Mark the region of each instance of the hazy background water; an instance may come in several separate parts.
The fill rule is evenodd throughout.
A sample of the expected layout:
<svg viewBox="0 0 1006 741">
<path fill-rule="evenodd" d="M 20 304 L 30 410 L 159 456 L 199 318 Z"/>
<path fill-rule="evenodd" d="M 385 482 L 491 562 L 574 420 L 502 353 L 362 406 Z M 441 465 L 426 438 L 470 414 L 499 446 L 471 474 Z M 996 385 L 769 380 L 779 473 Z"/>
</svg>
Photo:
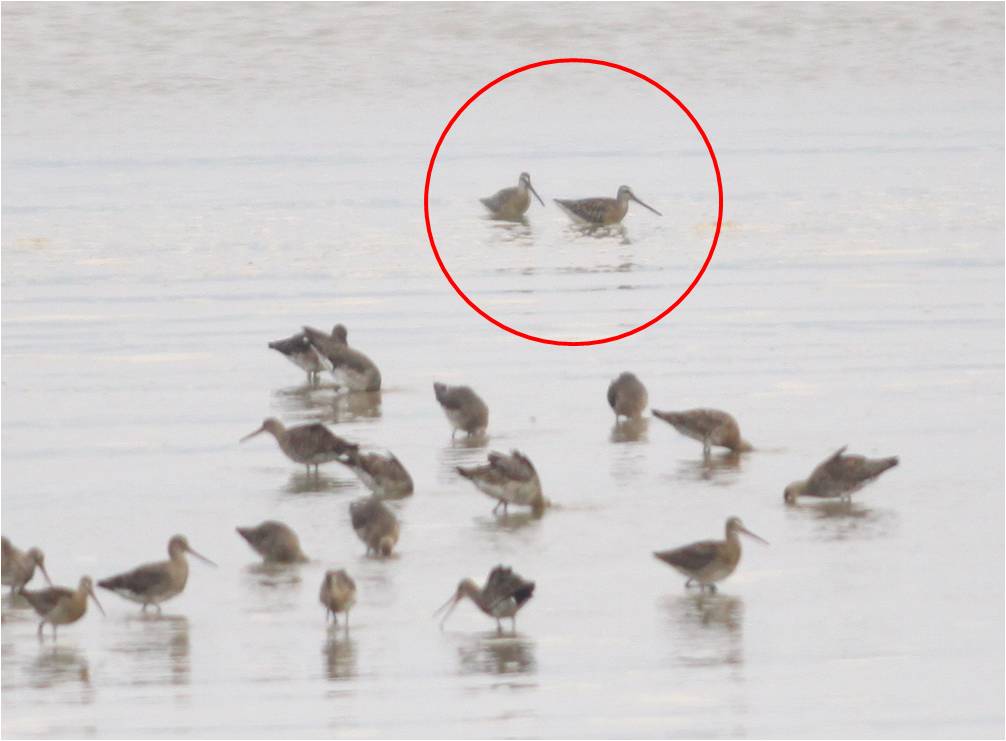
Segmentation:
<svg viewBox="0 0 1006 741">
<path fill-rule="evenodd" d="M 3 601 L 3 736 L 1000 736 L 1004 735 L 1003 5 L 547 5 L 3 4 L 3 532 L 21 546 L 40 545 L 61 585 L 163 557 L 168 536 L 181 531 L 220 567 L 192 563 L 189 585 L 158 620 L 105 592 L 105 608 L 39 645 L 32 612 Z M 494 328 L 460 301 L 434 265 L 420 208 L 427 161 L 442 127 L 473 91 L 502 72 L 543 57 L 597 56 L 636 68 L 673 90 L 701 121 L 719 155 L 726 193 L 724 231 L 711 269 L 693 294 L 661 324 L 615 345 L 574 349 L 533 345 Z M 435 170 L 431 215 L 448 259 L 474 297 L 518 326 L 554 336 L 583 337 L 632 327 L 675 299 L 709 239 L 709 170 L 681 118 L 612 78 L 596 95 L 544 73 L 457 125 Z M 385 562 L 364 558 L 346 509 L 363 488 L 334 464 L 313 484 L 266 439 L 236 443 L 268 416 L 333 422 L 339 435 L 394 451 L 414 474 L 416 495 L 395 505 L 404 525 L 399 555 Z M 430 388 L 433 380 L 471 383 L 491 405 L 490 449 L 521 448 L 535 461 L 555 507 L 540 520 L 492 518 L 492 503 L 451 472 L 487 451 L 454 444 Z M 699 447 L 653 419 L 636 441 L 618 442 L 604 397 L 607 382 L 625 368 L 638 373 L 658 408 L 728 408 L 760 450 L 739 462 L 702 465 Z M 382 368 L 386 387 L 377 404 L 314 388 L 265 344 L 308 324 L 327 328 L 338 320 Z M 512 183 L 525 168 L 546 198 L 609 195 L 624 181 L 665 216 L 631 208 L 623 231 L 587 240 L 552 206 L 531 208 L 528 226 L 512 232 L 482 218 L 475 198 Z M 900 454 L 902 463 L 848 507 L 783 507 L 782 488 L 844 443 L 867 455 Z M 773 545 L 746 544 L 741 567 L 713 599 L 692 594 L 649 552 L 718 534 L 733 513 Z M 440 633 L 430 615 L 464 575 L 480 579 L 502 561 L 539 584 L 512 637 L 497 638 L 491 622 L 466 605 Z M 314 561 L 293 571 L 265 572 L 232 528 L 270 517 L 291 523 Z M 361 589 L 349 637 L 326 631 L 316 591 L 325 567 L 347 567 Z"/>
</svg>

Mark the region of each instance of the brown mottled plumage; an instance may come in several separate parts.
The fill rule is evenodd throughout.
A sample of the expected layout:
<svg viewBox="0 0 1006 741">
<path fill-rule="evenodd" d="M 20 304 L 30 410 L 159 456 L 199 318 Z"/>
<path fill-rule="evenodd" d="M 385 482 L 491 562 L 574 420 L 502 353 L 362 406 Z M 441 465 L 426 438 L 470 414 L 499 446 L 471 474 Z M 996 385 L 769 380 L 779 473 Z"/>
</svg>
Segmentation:
<svg viewBox="0 0 1006 741">
<path fill-rule="evenodd" d="M 840 498 L 846 500 L 850 499 L 852 494 L 898 464 L 898 457 L 871 459 L 858 455 L 843 455 L 848 446 L 844 446 L 816 467 L 808 479 L 791 483 L 784 491 L 784 500 L 789 503 L 795 503 L 800 496 L 820 498 Z"/>
<path fill-rule="evenodd" d="M 501 565 L 493 568 L 488 577 L 485 586 L 481 588 L 471 579 L 466 579 L 460 582 L 453 596 L 435 612 L 434 616 L 445 610 L 447 611 L 440 623 L 441 628 L 455 607 L 464 597 L 468 597 L 482 612 L 496 620 L 498 630 L 502 631 L 501 619 L 509 617 L 512 621 L 512 627 L 515 632 L 515 615 L 533 595 L 536 583 L 524 579 L 507 567 Z"/>
<path fill-rule="evenodd" d="M 704 455 L 708 456 L 713 446 L 724 447 L 736 452 L 744 452 L 753 450 L 752 446 L 742 438 L 737 421 L 730 414 L 718 410 L 701 408 L 678 412 L 651 410 L 654 416 L 668 423 L 682 434 L 702 442 Z"/>
<path fill-rule="evenodd" d="M 674 549 L 654 553 L 655 557 L 670 565 L 687 577 L 686 587 L 691 585 L 693 581 L 698 583 L 703 590 L 707 587 L 712 591 L 716 591 L 715 582 L 720 581 L 732 574 L 739 562 L 741 555 L 741 547 L 738 533 L 743 533 L 767 545 L 767 542 L 745 528 L 741 520 L 735 516 L 726 521 L 726 539 L 722 541 L 702 541 Z"/>
<path fill-rule="evenodd" d="M 330 335 L 310 327 L 303 327 L 304 333 L 314 347 L 331 365 L 331 371 L 338 383 L 351 391 L 378 391 L 381 387 L 381 374 L 375 363 L 366 355 L 348 345 L 348 333 L 345 325 L 337 324 Z"/>
<path fill-rule="evenodd" d="M 509 504 L 531 507 L 535 514 L 540 514 L 546 505 L 538 475 L 531 461 L 519 451 L 513 450 L 509 456 L 494 451 L 488 455 L 488 465 L 456 468 L 458 473 L 471 481 L 479 490 L 498 501 L 494 513 L 502 506 L 506 516 Z"/>
<path fill-rule="evenodd" d="M 553 199 L 561 208 L 575 220 L 596 225 L 609 225 L 621 222 L 627 212 L 629 200 L 635 201 L 657 215 L 661 215 L 659 211 L 644 203 L 636 197 L 629 186 L 621 185 L 618 190 L 616 198 L 592 198 L 576 200 Z"/>
<path fill-rule="evenodd" d="M 347 454 L 351 451 L 357 449 L 356 445 L 348 442 L 337 436 L 320 423 L 315 423 L 287 428 L 278 419 L 270 418 L 265 420 L 260 428 L 241 439 L 241 443 L 264 432 L 272 434 L 286 456 L 295 462 L 304 464 L 310 474 L 312 464 L 317 472 L 319 464 L 334 461 L 344 461 Z"/>
<path fill-rule="evenodd" d="M 316 382 L 320 372 L 328 367 L 327 363 L 312 345 L 305 334 L 302 332 L 285 339 L 269 342 L 268 347 L 281 353 L 292 363 L 306 372 L 309 382 Z"/>
<path fill-rule="evenodd" d="M 60 587 L 52 587 L 42 590 L 22 590 L 22 595 L 42 619 L 38 627 L 38 634 L 41 639 L 44 625 L 47 623 L 53 626 L 53 638 L 57 636 L 57 626 L 74 623 L 86 613 L 87 597 L 90 596 L 104 615 L 104 611 L 94 592 L 91 577 L 84 576 L 80 580 L 76 590 Z"/>
<path fill-rule="evenodd" d="M 21 591 L 24 587 L 33 577 L 36 566 L 40 569 L 48 584 L 53 585 L 45 567 L 43 551 L 35 547 L 22 551 L 14 546 L 7 537 L 3 536 L 0 540 L 2 544 L 2 553 L 0 553 L 0 572 L 2 572 L 2 585 L 11 587 L 11 593 Z"/>
<path fill-rule="evenodd" d="M 258 554 L 262 556 L 265 562 L 274 563 L 289 563 L 304 562 L 308 560 L 301 549 L 299 539 L 295 532 L 286 524 L 276 521 L 265 521 L 255 527 L 236 527 L 236 530 Z"/>
<path fill-rule="evenodd" d="M 326 610 L 326 623 L 330 616 L 334 623 L 338 625 L 337 613 L 345 613 L 347 631 L 349 620 L 349 612 L 356 601 L 356 584 L 344 569 L 327 571 L 323 578 L 319 595 L 319 600 Z"/>
<path fill-rule="evenodd" d="M 484 401 L 468 386 L 448 386 L 442 383 L 434 383 L 435 396 L 453 427 L 452 438 L 458 429 L 462 430 L 470 436 L 483 433 L 488 425 L 488 408 Z"/>
<path fill-rule="evenodd" d="M 505 188 L 491 196 L 479 199 L 482 204 L 490 211 L 495 218 L 513 220 L 520 219 L 527 210 L 530 204 L 529 190 L 544 207 L 542 200 L 531 184 L 529 174 L 524 172 L 520 174 L 517 186 Z"/>
<path fill-rule="evenodd" d="M 397 543 L 400 531 L 400 525 L 394 513 L 379 499 L 375 496 L 370 496 L 350 503 L 350 510 L 352 526 L 360 539 L 367 547 L 367 554 L 389 556 Z"/>
<path fill-rule="evenodd" d="M 413 482 L 411 476 L 399 460 L 392 453 L 385 456 L 378 453 L 362 453 L 355 450 L 349 452 L 343 462 L 352 470 L 370 491 L 377 495 L 387 497 L 402 497 L 413 494 Z"/>
<path fill-rule="evenodd" d="M 159 613 L 161 603 L 175 596 L 183 591 L 187 582 L 188 566 L 184 553 L 189 553 L 212 566 L 217 565 L 195 551 L 190 547 L 186 538 L 181 535 L 174 535 L 169 541 L 168 546 L 169 560 L 144 564 L 130 571 L 98 581 L 98 586 L 113 592 L 126 599 L 141 604 L 144 612 L 148 605 L 154 605 Z"/>
<path fill-rule="evenodd" d="M 648 399 L 647 390 L 640 380 L 631 372 L 623 372 L 614 380 L 610 384 L 607 391 L 607 400 L 615 414 L 617 424 L 619 417 L 634 419 L 639 418 L 646 407 Z"/>
</svg>

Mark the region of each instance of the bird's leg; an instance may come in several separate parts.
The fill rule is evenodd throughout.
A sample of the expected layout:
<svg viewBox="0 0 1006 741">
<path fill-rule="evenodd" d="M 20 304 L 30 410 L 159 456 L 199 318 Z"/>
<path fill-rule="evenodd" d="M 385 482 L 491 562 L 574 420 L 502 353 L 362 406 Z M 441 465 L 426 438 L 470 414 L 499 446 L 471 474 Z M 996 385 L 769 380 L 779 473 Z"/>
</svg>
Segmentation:
<svg viewBox="0 0 1006 741">
<path fill-rule="evenodd" d="M 711 444 L 709 438 L 705 437 L 703 440 L 703 454 L 704 458 L 708 459 L 711 454 Z"/>
<path fill-rule="evenodd" d="M 348 636 L 349 626 L 349 610 L 346 611 L 345 622 L 345 631 Z"/>
<path fill-rule="evenodd" d="M 693 580 L 692 578 L 688 578 L 685 584 L 686 589 L 691 587 L 693 584 Z"/>
<path fill-rule="evenodd" d="M 145 613 L 147 609 L 147 603 L 144 602 L 141 607 L 141 613 Z"/>
<path fill-rule="evenodd" d="M 37 634 L 40 642 L 43 638 L 43 633 L 42 633 L 45 622 L 44 618 L 39 624 Z"/>
<path fill-rule="evenodd" d="M 453 442 L 456 438 L 456 436 L 457 428 L 453 428 L 452 431 L 451 439 Z"/>
<path fill-rule="evenodd" d="M 156 603 L 154 603 L 154 607 L 155 607 L 157 611 L 157 615 L 159 616 L 163 613 L 162 612 L 160 605 Z"/>
<path fill-rule="evenodd" d="M 501 622 L 499 618 L 497 618 L 497 630 L 498 634 L 502 634 L 502 627 Z"/>
<path fill-rule="evenodd" d="M 717 588 L 715 584 L 710 583 L 709 586 L 709 590 L 711 594 L 715 594 L 717 592 Z"/>
<path fill-rule="evenodd" d="M 493 514 L 495 515 L 498 511 L 500 507 L 503 503 L 503 500 L 498 500 L 496 505 L 493 510 Z"/>
</svg>

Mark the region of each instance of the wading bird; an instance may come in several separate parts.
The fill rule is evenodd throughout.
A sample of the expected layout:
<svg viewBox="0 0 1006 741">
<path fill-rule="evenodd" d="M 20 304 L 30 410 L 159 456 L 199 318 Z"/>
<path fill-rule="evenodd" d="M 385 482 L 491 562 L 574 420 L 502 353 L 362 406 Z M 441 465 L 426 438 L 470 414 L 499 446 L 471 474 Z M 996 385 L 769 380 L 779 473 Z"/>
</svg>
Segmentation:
<svg viewBox="0 0 1006 741">
<path fill-rule="evenodd" d="M 481 491 L 497 501 L 494 513 L 502 506 L 505 517 L 509 504 L 531 507 L 535 515 L 541 515 L 546 505 L 538 475 L 531 461 L 519 451 L 513 450 L 510 455 L 493 452 L 489 453 L 487 465 L 468 467 L 457 466 L 456 470 L 460 475 L 469 480 Z"/>
<path fill-rule="evenodd" d="M 468 386 L 448 386 L 442 383 L 434 383 L 435 395 L 452 426 L 452 440 L 458 429 L 467 433 L 469 437 L 484 433 L 488 424 L 488 408 L 484 401 Z"/>
<path fill-rule="evenodd" d="M 351 391 L 380 391 L 382 381 L 379 369 L 369 357 L 348 345 L 348 331 L 344 325 L 337 324 L 330 335 L 310 327 L 303 327 L 303 332 L 316 350 L 331 364 L 331 372 L 339 384 Z"/>
<path fill-rule="evenodd" d="M 286 563 L 307 562 L 307 558 L 301 549 L 299 539 L 295 532 L 289 526 L 277 521 L 266 521 L 254 527 L 236 527 L 236 530 L 263 559 L 266 563 Z"/>
<path fill-rule="evenodd" d="M 190 547 L 186 538 L 181 535 L 175 535 L 168 542 L 169 560 L 144 564 L 130 571 L 98 581 L 98 586 L 113 592 L 126 599 L 141 604 L 144 612 L 149 604 L 161 612 L 160 604 L 182 592 L 186 584 L 189 570 L 185 554 L 189 553 L 212 566 L 216 564 L 195 551 Z"/>
<path fill-rule="evenodd" d="M 411 476 L 399 460 L 393 454 L 383 455 L 376 453 L 360 453 L 357 449 L 348 452 L 343 462 L 347 467 L 351 468 L 364 485 L 375 495 L 392 498 L 407 496 L 413 494 L 413 482 Z"/>
<path fill-rule="evenodd" d="M 268 343 L 268 347 L 277 351 L 283 355 L 292 363 L 307 373 L 308 382 L 313 383 L 317 382 L 321 371 L 329 367 L 327 363 L 310 342 L 305 334 L 301 332 L 283 340 L 279 340 Z"/>
<path fill-rule="evenodd" d="M 843 455 L 848 446 L 844 446 L 815 468 L 808 479 L 791 483 L 784 491 L 784 499 L 787 503 L 795 504 L 800 496 L 819 498 L 839 498 L 850 501 L 852 494 L 874 480 L 887 470 L 897 465 L 899 461 L 897 457 L 891 457 L 872 459 L 857 455 Z"/>
<path fill-rule="evenodd" d="M 515 615 L 532 596 L 535 588 L 535 583 L 524 579 L 507 567 L 501 565 L 492 569 L 484 587 L 480 589 L 472 579 L 466 579 L 460 582 L 454 595 L 434 613 L 434 616 L 446 610 L 440 624 L 441 629 L 454 608 L 463 598 L 468 597 L 482 612 L 496 620 L 498 631 L 502 631 L 501 619 L 510 618 L 512 622 L 512 630 L 516 630 Z"/>
<path fill-rule="evenodd" d="M 293 461 L 305 465 L 309 475 L 313 465 L 316 473 L 320 464 L 335 461 L 342 462 L 349 451 L 358 449 L 356 445 L 348 442 L 337 436 L 321 423 L 314 423 L 286 428 L 278 419 L 270 418 L 264 421 L 260 428 L 242 438 L 241 443 L 264 432 L 271 433 L 286 456 Z"/>
<path fill-rule="evenodd" d="M 543 207 L 544 203 L 531 184 L 529 173 L 523 172 L 519 175 L 518 186 L 501 189 L 493 195 L 488 197 L 479 199 L 482 204 L 492 213 L 493 217 L 500 219 L 517 220 L 526 212 L 530 204 L 530 191 Z"/>
<path fill-rule="evenodd" d="M 712 592 L 716 591 L 715 583 L 724 579 L 731 575 L 738 565 L 741 555 L 741 546 L 738 533 L 743 533 L 767 545 L 766 541 L 745 528 L 741 520 L 735 516 L 726 521 L 726 539 L 721 541 L 716 540 L 702 541 L 674 549 L 654 553 L 655 557 L 668 564 L 687 577 L 686 588 L 696 581 L 702 590 L 707 588 Z"/>
<path fill-rule="evenodd" d="M 0 572 L 2 572 L 2 585 L 11 587 L 11 594 L 21 591 L 24 587 L 33 577 L 36 566 L 40 569 L 48 584 L 53 585 L 44 565 L 44 554 L 39 548 L 33 547 L 26 551 L 22 551 L 14 546 L 7 537 L 2 536 L 2 553 L 0 553 Z"/>
<path fill-rule="evenodd" d="M 346 627 L 348 631 L 349 617 L 349 612 L 356 600 L 356 583 L 345 570 L 328 570 L 323 577 L 319 597 L 321 604 L 326 608 L 326 622 L 331 618 L 336 625 L 338 624 L 337 613 L 345 613 Z"/>
<path fill-rule="evenodd" d="M 752 446 L 742 438 L 737 421 L 728 413 L 712 409 L 696 409 L 678 412 L 653 410 L 651 414 L 671 425 L 681 434 L 702 442 L 704 455 L 709 456 L 713 446 L 723 447 L 735 452 L 745 452 L 753 450 Z"/>
<path fill-rule="evenodd" d="M 105 613 L 94 592 L 91 577 L 84 576 L 80 580 L 76 590 L 60 587 L 53 587 L 36 591 L 24 589 L 21 593 L 41 618 L 38 628 L 38 637 L 42 638 L 43 628 L 46 623 L 52 625 L 54 640 L 57 634 L 57 626 L 74 623 L 86 613 L 88 595 L 93 599 L 101 612 Z"/>
<path fill-rule="evenodd" d="M 634 194 L 629 186 L 621 185 L 618 190 L 616 198 L 608 198 L 600 197 L 576 200 L 553 199 L 561 208 L 576 221 L 594 225 L 611 225 L 621 222 L 627 212 L 629 201 L 634 201 L 656 214 L 661 216 L 660 212 L 638 199 Z"/>
<path fill-rule="evenodd" d="M 639 419 L 647 404 L 648 398 L 647 390 L 640 380 L 631 372 L 623 372 L 614 380 L 610 384 L 607 391 L 607 401 L 614 412 L 617 424 L 620 416 L 629 419 Z"/>
<path fill-rule="evenodd" d="M 400 532 L 400 526 L 395 514 L 379 499 L 374 495 L 350 503 L 350 511 L 352 526 L 360 539 L 367 547 L 367 553 L 387 557 L 391 554 L 398 540 Z"/>
</svg>

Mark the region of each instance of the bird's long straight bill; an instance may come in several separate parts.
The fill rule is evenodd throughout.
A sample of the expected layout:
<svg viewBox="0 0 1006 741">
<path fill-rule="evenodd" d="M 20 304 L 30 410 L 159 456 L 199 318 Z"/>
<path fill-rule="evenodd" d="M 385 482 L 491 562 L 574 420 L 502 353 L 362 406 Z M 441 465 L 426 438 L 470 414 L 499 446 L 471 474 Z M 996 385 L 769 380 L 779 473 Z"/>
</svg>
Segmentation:
<svg viewBox="0 0 1006 741">
<path fill-rule="evenodd" d="M 545 205 L 541 197 L 530 183 L 528 183 L 528 188 L 543 207 Z"/>
<path fill-rule="evenodd" d="M 740 528 L 741 532 L 758 541 L 766 545 L 770 545 L 769 542 L 745 528 Z"/>
<path fill-rule="evenodd" d="M 456 595 L 452 595 L 452 597 L 433 613 L 433 617 L 435 617 L 446 610 L 446 612 L 440 622 L 441 628 L 459 601 L 459 599 Z"/>
<path fill-rule="evenodd" d="M 108 614 L 104 610 L 93 589 L 89 589 L 89 594 L 101 612 L 104 617 Z"/>
<path fill-rule="evenodd" d="M 54 586 L 51 579 L 43 563 L 39 562 L 38 565 L 39 568 L 43 574 L 47 582 L 50 586 Z"/>
<path fill-rule="evenodd" d="M 631 195 L 632 200 L 633 200 L 649 210 L 654 213 L 662 216 L 661 212 L 658 211 L 654 208 L 645 203 L 639 199 L 635 195 Z"/>
<path fill-rule="evenodd" d="M 240 444 L 251 438 L 265 431 L 265 427 L 261 427 L 249 434 L 243 437 L 239 441 Z"/>
<path fill-rule="evenodd" d="M 190 547 L 186 547 L 187 552 L 208 564 L 215 567 L 218 565 L 211 560 L 200 554 Z"/>
</svg>

